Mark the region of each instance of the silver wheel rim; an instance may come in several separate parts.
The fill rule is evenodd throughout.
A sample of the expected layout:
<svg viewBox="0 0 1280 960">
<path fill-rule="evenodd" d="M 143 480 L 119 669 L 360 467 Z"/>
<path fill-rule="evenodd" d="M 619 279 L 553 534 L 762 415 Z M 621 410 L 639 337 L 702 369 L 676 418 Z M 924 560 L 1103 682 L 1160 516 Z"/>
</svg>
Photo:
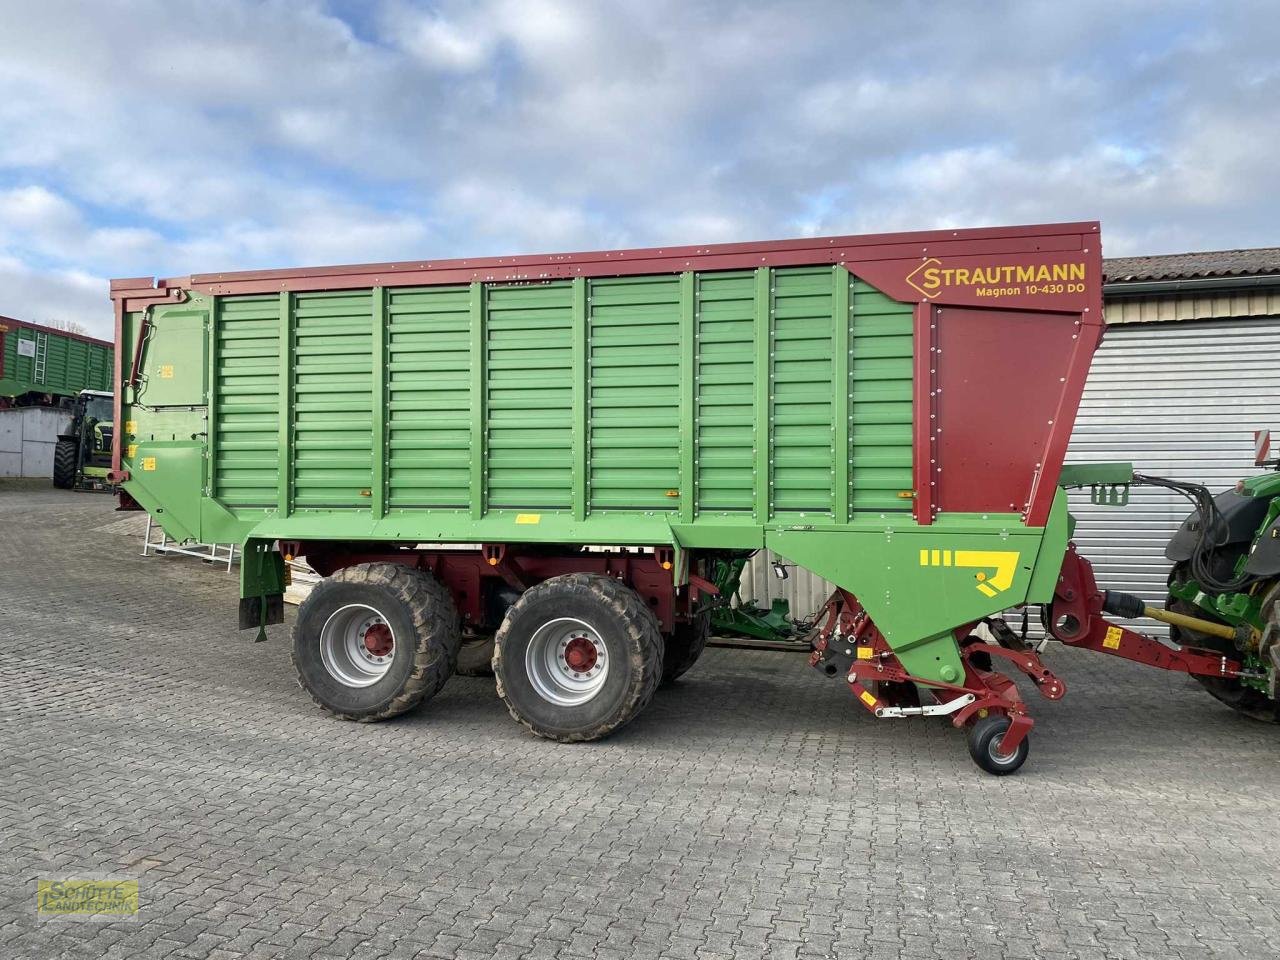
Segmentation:
<svg viewBox="0 0 1280 960">
<path fill-rule="evenodd" d="M 562 706 L 579 706 L 593 699 L 603 687 L 609 672 L 609 661 L 605 644 L 597 631 L 584 621 L 572 618 L 558 618 L 540 626 L 528 644 L 525 661 L 526 671 L 534 690 L 546 701 Z"/>
<path fill-rule="evenodd" d="M 1016 759 L 1018 751 L 1016 749 L 1009 753 L 1003 753 L 999 751 L 999 746 L 1007 732 L 1009 728 L 1006 728 L 988 741 L 988 754 L 992 761 L 998 765 L 1004 766 L 1009 764 Z"/>
<path fill-rule="evenodd" d="M 351 687 L 366 687 L 377 683 L 391 667 L 397 645 L 394 632 L 385 618 L 374 608 L 361 604 L 350 604 L 340 608 L 327 619 L 320 632 L 320 650 L 322 663 L 329 675 L 342 684 Z M 386 640 L 389 635 L 391 648 L 386 649 Z"/>
</svg>

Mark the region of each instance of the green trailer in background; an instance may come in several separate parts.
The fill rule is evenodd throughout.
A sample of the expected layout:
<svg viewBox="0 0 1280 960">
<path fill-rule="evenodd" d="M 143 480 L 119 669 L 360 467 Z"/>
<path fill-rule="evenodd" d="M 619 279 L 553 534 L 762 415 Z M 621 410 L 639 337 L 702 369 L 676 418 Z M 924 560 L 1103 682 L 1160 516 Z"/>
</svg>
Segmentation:
<svg viewBox="0 0 1280 960">
<path fill-rule="evenodd" d="M 839 585 L 819 618 L 811 665 L 843 681 L 875 717 L 942 716 L 968 731 L 970 754 L 985 771 L 1009 774 L 1025 761 L 1032 719 L 1009 673 L 1022 673 L 1045 698 L 1061 699 L 1067 687 L 998 616 L 1008 609 L 1041 605 L 1051 634 L 1065 643 L 1193 674 L 1238 677 L 1244 668 L 1225 652 L 1169 648 L 1101 617 L 1133 605 L 1096 587 L 1088 562 L 1074 552 L 1064 484 L 1092 484 L 1105 494 L 1135 481 L 1128 464 L 1062 467 L 1090 360 L 1103 332 L 1099 224 L 1073 224 L 372 265 L 113 280 L 117 344 L 112 478 L 174 538 L 242 545 L 240 628 L 258 630 L 282 620 L 287 560 L 303 555 L 324 578 L 298 611 L 292 652 L 301 685 L 321 707 L 346 720 L 382 720 L 420 705 L 454 672 L 464 635 L 493 638 L 492 671 L 512 716 L 538 735 L 564 741 L 598 739 L 638 715 L 660 682 L 677 678 L 697 661 L 734 566 L 763 547 Z"/>
<path fill-rule="evenodd" d="M 35 405 L 69 405 L 83 390 L 112 391 L 113 347 L 111 343 L 80 334 L 6 317 L 0 317 L 0 406 Z"/>
</svg>

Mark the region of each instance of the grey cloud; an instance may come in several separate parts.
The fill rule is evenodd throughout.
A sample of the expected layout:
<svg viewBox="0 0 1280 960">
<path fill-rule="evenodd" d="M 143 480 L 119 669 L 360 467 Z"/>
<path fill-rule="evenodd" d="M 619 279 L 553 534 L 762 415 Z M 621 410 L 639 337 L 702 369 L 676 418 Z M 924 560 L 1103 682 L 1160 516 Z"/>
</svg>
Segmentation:
<svg viewBox="0 0 1280 960">
<path fill-rule="evenodd" d="M 423 3 L 392 0 L 361 9 L 362 22 L 343 22 L 343 8 L 313 0 L 152 2 L 125 5 L 13 4 L 0 37 L 0 189 L 48 202 L 47 221 L 0 212 L 0 256 L 59 285 L 68 276 L 139 275 L 326 261 L 471 254 L 1100 217 L 1111 254 L 1275 243 L 1280 132 L 1279 19 L 1267 3 L 1126 2 L 950 4 L 675 2 L 616 4 L 523 0 Z"/>
</svg>

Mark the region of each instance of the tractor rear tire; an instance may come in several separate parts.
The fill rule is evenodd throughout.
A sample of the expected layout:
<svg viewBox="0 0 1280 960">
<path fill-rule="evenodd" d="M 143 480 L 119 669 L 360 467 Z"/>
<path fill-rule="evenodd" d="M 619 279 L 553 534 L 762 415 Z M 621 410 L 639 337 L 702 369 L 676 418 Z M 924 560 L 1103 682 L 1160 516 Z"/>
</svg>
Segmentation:
<svg viewBox="0 0 1280 960">
<path fill-rule="evenodd" d="M 57 440 L 54 451 L 52 480 L 55 487 L 61 489 L 71 489 L 75 486 L 78 447 L 75 441 L 63 438 Z"/>
<path fill-rule="evenodd" d="M 490 635 L 464 637 L 458 655 L 455 673 L 465 677 L 493 677 L 492 661 L 494 649 L 494 637 Z"/>
<path fill-rule="evenodd" d="M 710 610 L 697 613 L 689 622 L 676 624 L 674 632 L 667 636 L 665 642 L 663 682 L 668 683 L 674 681 L 692 668 L 704 651 L 710 638 L 711 628 Z"/>
<path fill-rule="evenodd" d="M 320 582 L 300 606 L 292 637 L 292 658 L 300 686 L 325 710 L 344 720 L 371 722 L 387 719 L 413 709 L 440 690 L 454 670 L 461 639 L 458 614 L 451 593 L 429 573 L 394 563 L 366 563 L 345 568 Z"/>
<path fill-rule="evenodd" d="M 1261 692 L 1245 685 L 1237 679 L 1203 676 L 1194 676 L 1195 680 L 1213 697 L 1242 715 L 1264 722 L 1275 723 L 1280 722 L 1280 706 Z M 1241 655 L 1231 641 L 1185 628 L 1170 625 L 1170 638 L 1176 643 L 1209 650 L 1236 659 Z M 1165 610 L 1210 620 L 1214 619 L 1212 615 L 1198 606 L 1169 594 L 1165 604 Z M 1176 564 L 1169 576 L 1169 585 L 1185 580 L 1189 575 L 1186 563 Z"/>
<path fill-rule="evenodd" d="M 657 619 L 637 592 L 612 577 L 575 573 L 552 578 L 525 591 L 508 612 L 495 638 L 494 666 L 497 692 L 507 705 L 511 716 L 538 736 L 561 742 L 591 741 L 603 738 L 632 720 L 652 699 L 663 673 L 664 645 Z"/>
</svg>

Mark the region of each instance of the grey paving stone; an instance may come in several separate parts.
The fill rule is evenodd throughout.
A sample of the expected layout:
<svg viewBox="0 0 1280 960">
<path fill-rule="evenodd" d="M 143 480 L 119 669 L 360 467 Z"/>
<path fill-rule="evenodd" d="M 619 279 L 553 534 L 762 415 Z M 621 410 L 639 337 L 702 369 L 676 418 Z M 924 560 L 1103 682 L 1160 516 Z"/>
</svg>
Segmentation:
<svg viewBox="0 0 1280 960">
<path fill-rule="evenodd" d="M 877 722 L 796 656 L 714 649 L 680 683 L 662 689 L 644 715 L 607 742 L 570 746 L 538 741 L 510 722 L 489 681 L 457 678 L 418 713 L 376 726 L 343 724 L 318 713 L 294 684 L 284 627 L 261 646 L 234 630 L 236 579 L 188 559 L 142 558 L 108 497 L 0 487 L 0 610 L 0 954 L 7 958 L 417 958 L 899 957 L 1273 959 L 1280 954 L 1280 901 L 1273 894 L 1280 851 L 1273 812 L 1280 786 L 1279 731 L 1234 716 L 1186 680 L 1086 653 L 1052 649 L 1046 657 L 1071 690 L 1061 704 L 1032 700 L 1037 722 L 1030 763 L 1016 778 L 988 779 L 971 765 L 960 734 L 942 722 Z M 139 878 L 143 910 L 136 923 L 38 923 L 34 911 L 35 879 L 93 873 Z"/>
</svg>

